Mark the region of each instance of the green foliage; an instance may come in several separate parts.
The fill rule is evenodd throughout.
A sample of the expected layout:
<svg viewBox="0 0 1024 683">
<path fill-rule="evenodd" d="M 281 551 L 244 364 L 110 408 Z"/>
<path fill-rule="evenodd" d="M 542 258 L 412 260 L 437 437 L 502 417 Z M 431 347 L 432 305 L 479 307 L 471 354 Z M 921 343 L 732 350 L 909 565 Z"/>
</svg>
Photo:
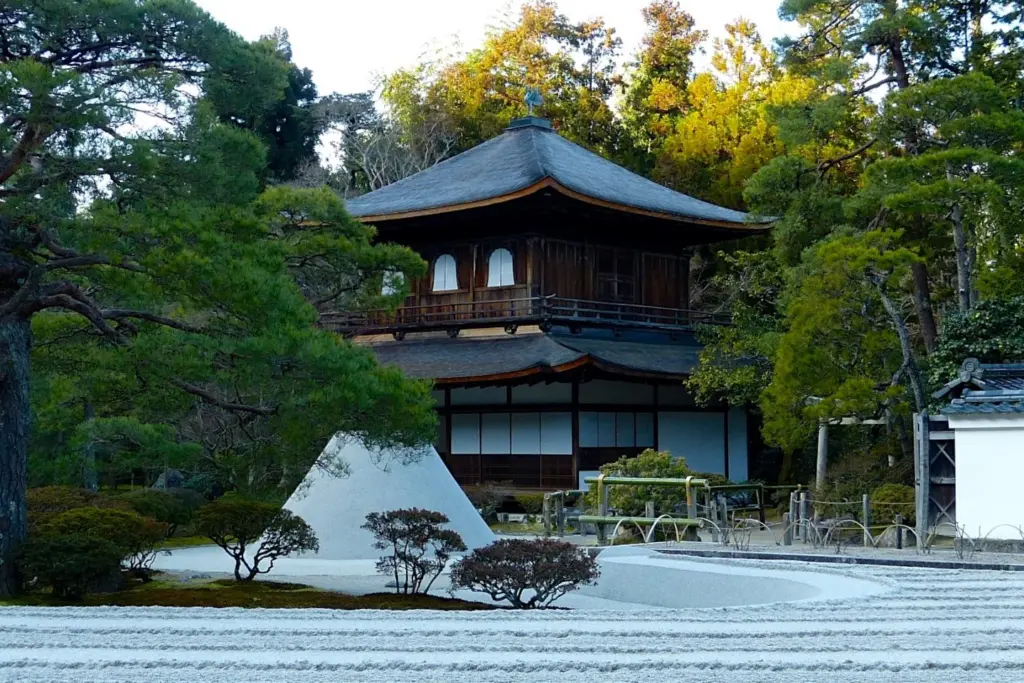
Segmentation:
<svg viewBox="0 0 1024 683">
<path fill-rule="evenodd" d="M 860 518 L 862 511 L 862 498 L 865 493 L 870 495 L 884 485 L 907 485 L 913 481 L 912 468 L 912 458 L 897 456 L 899 446 L 877 437 L 862 445 L 850 447 L 839 453 L 828 469 L 824 488 L 813 493 L 812 500 L 828 501 L 833 504 L 817 506 L 818 513 L 828 517 L 850 515 Z M 889 466 L 890 457 L 897 457 L 895 466 Z"/>
<path fill-rule="evenodd" d="M 818 420 L 852 416 L 873 417 L 886 409 L 897 411 L 905 409 L 906 390 L 892 379 L 906 370 L 898 339 L 884 304 L 887 290 L 905 274 L 918 257 L 907 249 L 898 247 L 899 234 L 877 231 L 859 235 L 839 236 L 821 243 L 808 257 L 809 273 L 788 303 L 786 313 L 786 331 L 779 340 L 772 379 L 761 398 L 765 417 L 764 435 L 771 442 L 788 449 L 796 449 L 810 440 Z"/>
<path fill-rule="evenodd" d="M 654 478 L 684 478 L 688 476 L 711 479 L 712 485 L 728 483 L 722 475 L 708 475 L 696 473 L 690 470 L 682 454 L 674 455 L 667 452 L 648 449 L 633 458 L 624 456 L 615 462 L 601 466 L 600 471 L 607 475 Z M 642 516 L 645 512 L 647 501 L 654 501 L 657 514 L 670 514 L 680 506 L 685 506 L 685 492 L 682 487 L 678 488 L 647 486 L 616 486 L 609 487 L 606 494 L 611 508 L 626 516 Z M 592 485 L 584 497 L 584 504 L 593 510 L 597 503 L 596 487 Z"/>
<path fill-rule="evenodd" d="M 937 351 L 930 359 L 929 371 L 933 387 L 939 387 L 956 378 L 960 365 L 968 358 L 975 358 L 984 363 L 1024 362 L 1024 296 L 1005 299 L 990 299 L 979 302 L 968 314 L 951 315 L 945 320 L 943 334 Z"/>
<path fill-rule="evenodd" d="M 124 510 L 84 507 L 60 514 L 39 529 L 39 533 L 44 536 L 92 538 L 109 542 L 121 550 L 124 568 L 140 578 L 147 579 L 153 562 L 157 554 L 156 545 L 165 538 L 167 529 L 165 524 L 130 511 Z"/>
<path fill-rule="evenodd" d="M 179 527 L 190 525 L 198 508 L 206 502 L 201 495 L 187 489 L 173 489 L 169 490 L 145 489 L 122 495 L 119 499 L 125 501 L 137 514 L 150 518 L 166 525 L 168 538 L 173 536 Z"/>
<path fill-rule="evenodd" d="M 871 508 L 872 524 L 889 523 L 893 521 L 896 514 L 901 514 L 905 525 L 914 527 L 916 523 L 915 490 L 912 486 L 895 483 L 887 483 L 877 488 L 870 494 L 869 499 Z"/>
<path fill-rule="evenodd" d="M 405 594 L 428 593 L 434 582 L 445 568 L 453 553 L 465 551 L 467 547 L 460 535 L 453 530 L 442 528 L 451 521 L 444 513 L 414 508 L 368 514 L 362 528 L 370 532 L 375 538 L 374 547 L 387 553 L 378 560 L 376 567 L 378 572 L 394 578 L 396 592 Z"/>
<path fill-rule="evenodd" d="M 495 602 L 507 601 L 516 609 L 546 608 L 563 595 L 584 586 L 593 584 L 601 576 L 595 557 L 583 549 L 570 543 L 549 539 L 526 540 L 520 539 L 502 539 L 486 547 L 477 549 L 457 562 L 451 570 L 451 586 L 488 594 Z"/>
<path fill-rule="evenodd" d="M 126 510 L 130 507 L 126 502 L 84 489 L 60 486 L 51 486 L 29 489 L 27 492 L 26 501 L 29 529 L 34 532 L 57 517 L 67 512 L 84 508 Z"/>
<path fill-rule="evenodd" d="M 543 512 L 544 493 L 521 493 L 514 496 L 515 500 L 523 509 L 526 514 L 533 515 L 539 515 Z"/>
<path fill-rule="evenodd" d="M 50 588 L 54 596 L 67 600 L 80 600 L 86 593 L 101 589 L 115 581 L 119 574 L 119 568 L 124 554 L 122 549 L 110 541 L 90 536 L 62 536 L 49 535 L 32 537 L 24 544 L 18 563 L 19 570 L 26 581 L 37 583 Z"/>
<path fill-rule="evenodd" d="M 698 329 L 698 339 L 705 345 L 700 354 L 700 363 L 687 382 L 699 403 L 707 406 L 723 399 L 733 405 L 757 405 L 763 391 L 771 381 L 774 359 L 782 327 L 782 317 L 778 309 L 778 300 L 784 285 L 782 275 L 770 253 L 738 251 L 732 254 L 718 254 L 723 268 L 712 280 L 712 286 L 727 294 L 733 316 L 732 326 L 703 326 Z"/>
<path fill-rule="evenodd" d="M 267 179 L 277 182 L 294 181 L 305 166 L 318 162 L 316 147 L 327 123 L 317 108 L 318 94 L 310 69 L 301 69 L 292 63 L 292 50 L 287 31 L 278 28 L 274 34 L 261 38 L 256 47 L 265 49 L 279 59 L 285 67 L 287 80 L 279 99 L 269 104 L 265 110 L 258 112 L 247 111 L 237 112 L 232 109 L 238 102 L 217 102 L 219 119 L 255 133 L 267 147 Z"/>
<path fill-rule="evenodd" d="M 261 573 L 268 573 L 272 568 L 276 559 L 287 556 L 295 552 L 318 552 L 319 543 L 311 527 L 300 517 L 273 504 L 232 496 L 227 496 L 198 509 L 197 530 L 223 549 L 235 561 L 234 576 L 237 581 L 250 581 Z M 249 547 L 255 547 L 255 551 L 248 558 L 246 554 Z"/>
</svg>

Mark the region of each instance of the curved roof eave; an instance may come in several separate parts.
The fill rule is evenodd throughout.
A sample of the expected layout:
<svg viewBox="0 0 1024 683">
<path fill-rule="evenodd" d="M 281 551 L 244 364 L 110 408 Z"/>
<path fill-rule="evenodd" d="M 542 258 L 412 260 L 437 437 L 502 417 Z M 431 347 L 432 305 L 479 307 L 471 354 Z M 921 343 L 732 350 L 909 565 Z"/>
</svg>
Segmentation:
<svg viewBox="0 0 1024 683">
<path fill-rule="evenodd" d="M 551 176 L 545 176 L 543 179 L 526 187 L 503 195 L 467 202 L 385 214 L 354 216 L 364 223 L 374 223 L 450 213 L 505 203 L 531 195 L 544 189 L 551 189 L 565 196 L 587 203 L 624 212 L 666 220 L 757 232 L 768 230 L 775 221 L 767 218 L 760 222 L 748 221 L 740 222 L 716 220 L 651 210 L 597 198 L 570 189 Z"/>
<path fill-rule="evenodd" d="M 673 190 L 632 172 L 560 136 L 547 125 L 538 125 L 531 121 L 514 123 L 504 133 L 460 154 L 397 182 L 351 200 L 347 204 L 350 213 L 365 222 L 380 222 L 455 212 L 511 201 L 547 188 L 574 199 L 618 211 L 683 223 L 700 224 L 735 230 L 754 231 L 768 229 L 773 219 L 752 220 L 748 214 L 709 203 Z"/>
</svg>

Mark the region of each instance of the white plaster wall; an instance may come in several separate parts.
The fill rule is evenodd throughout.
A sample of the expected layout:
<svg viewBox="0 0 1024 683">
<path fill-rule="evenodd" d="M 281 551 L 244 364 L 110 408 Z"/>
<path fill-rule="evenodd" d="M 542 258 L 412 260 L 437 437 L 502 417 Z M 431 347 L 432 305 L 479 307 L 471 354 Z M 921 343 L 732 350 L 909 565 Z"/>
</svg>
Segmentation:
<svg viewBox="0 0 1024 683">
<path fill-rule="evenodd" d="M 983 536 L 991 532 L 990 538 L 1020 540 L 1021 536 L 1016 529 L 998 526 L 1006 524 L 1024 528 L 1024 498 L 1021 494 L 1021 487 L 1024 482 L 1024 416 L 956 416 L 950 415 L 949 426 L 955 430 L 956 456 L 956 522 L 965 528 L 969 536 Z"/>
<path fill-rule="evenodd" d="M 669 451 L 672 455 L 684 457 L 690 469 L 697 472 L 725 474 L 724 414 L 715 412 L 658 412 L 658 450 Z"/>
</svg>

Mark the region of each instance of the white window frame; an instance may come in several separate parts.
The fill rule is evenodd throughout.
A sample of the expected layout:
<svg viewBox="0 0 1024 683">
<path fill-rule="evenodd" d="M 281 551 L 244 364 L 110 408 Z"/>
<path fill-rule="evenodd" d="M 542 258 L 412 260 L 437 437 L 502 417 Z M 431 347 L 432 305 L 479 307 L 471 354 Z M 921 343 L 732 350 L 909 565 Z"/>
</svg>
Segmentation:
<svg viewBox="0 0 1024 683">
<path fill-rule="evenodd" d="M 488 287 L 494 287 L 515 286 L 514 270 L 513 265 L 514 264 L 512 252 L 505 248 L 497 248 L 492 251 L 488 260 Z"/>
<path fill-rule="evenodd" d="M 446 292 L 458 290 L 457 265 L 455 258 L 452 254 L 446 253 L 437 257 L 434 262 L 433 273 L 433 292 Z"/>
</svg>

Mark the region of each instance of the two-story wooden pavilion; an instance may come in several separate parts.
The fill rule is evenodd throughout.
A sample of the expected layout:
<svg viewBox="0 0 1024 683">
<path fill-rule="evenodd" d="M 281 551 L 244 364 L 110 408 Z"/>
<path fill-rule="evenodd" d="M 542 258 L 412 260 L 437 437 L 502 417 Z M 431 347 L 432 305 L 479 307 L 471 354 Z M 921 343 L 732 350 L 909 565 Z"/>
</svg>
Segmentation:
<svg viewBox="0 0 1024 683">
<path fill-rule="evenodd" d="M 545 119 L 529 117 L 514 121 L 502 135 L 410 177 L 348 202 L 349 212 L 378 228 L 380 239 L 411 246 L 431 264 L 427 276 L 410 284 L 410 295 L 396 314 L 326 315 L 323 323 L 372 347 L 382 363 L 398 365 L 410 376 L 433 379 L 441 424 L 436 447 L 460 484 L 509 481 L 523 487 L 576 487 L 581 476 L 621 456 L 654 447 L 685 457 L 693 469 L 746 480 L 752 438 L 745 406 L 698 407 L 682 384 L 695 366 L 700 348 L 692 333 L 696 323 L 728 324 L 728 317 L 691 310 L 689 261 L 694 246 L 738 238 L 768 228 L 750 221 L 747 215 L 689 197 L 640 177 L 559 136 Z"/>
</svg>

